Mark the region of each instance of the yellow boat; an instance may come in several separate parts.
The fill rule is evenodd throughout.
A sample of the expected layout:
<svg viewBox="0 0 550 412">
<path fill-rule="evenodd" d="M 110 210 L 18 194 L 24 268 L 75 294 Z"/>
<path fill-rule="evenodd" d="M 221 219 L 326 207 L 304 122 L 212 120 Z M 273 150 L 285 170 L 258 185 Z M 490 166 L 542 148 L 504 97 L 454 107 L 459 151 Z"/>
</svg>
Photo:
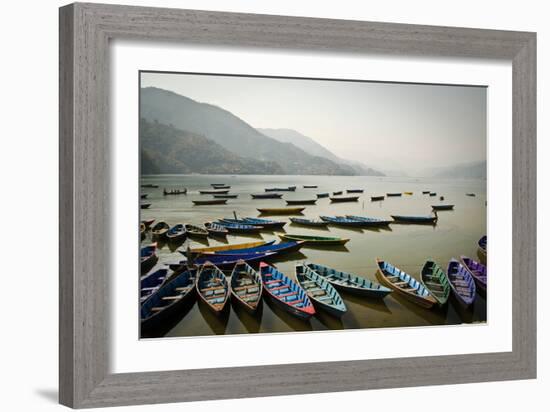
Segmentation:
<svg viewBox="0 0 550 412">
<path fill-rule="evenodd" d="M 270 215 L 279 215 L 298 214 L 302 213 L 305 208 L 305 207 L 288 207 L 284 208 L 259 208 L 257 209 L 260 213 Z"/>
<path fill-rule="evenodd" d="M 250 248 L 262 246 L 266 245 L 269 242 L 263 241 L 254 241 L 256 242 L 251 242 L 236 244 L 232 244 L 213 246 L 209 247 L 195 248 L 191 248 L 189 252 L 198 254 L 199 253 L 212 252 L 232 250 Z"/>
<path fill-rule="evenodd" d="M 404 192 L 405 195 L 413 195 L 413 192 Z"/>
</svg>

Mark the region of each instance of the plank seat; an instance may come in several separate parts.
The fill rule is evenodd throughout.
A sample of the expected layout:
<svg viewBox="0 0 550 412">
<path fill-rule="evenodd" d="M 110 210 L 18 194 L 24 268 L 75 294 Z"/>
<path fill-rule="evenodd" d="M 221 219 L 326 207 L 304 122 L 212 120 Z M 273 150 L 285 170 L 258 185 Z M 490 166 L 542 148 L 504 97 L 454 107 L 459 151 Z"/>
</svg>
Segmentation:
<svg viewBox="0 0 550 412">
<path fill-rule="evenodd" d="M 314 292 L 310 294 L 314 297 L 316 297 L 326 295 L 327 295 L 325 291 L 320 289 Z"/>
<path fill-rule="evenodd" d="M 291 304 L 293 306 L 298 306 L 296 305 L 301 304 L 303 303 L 303 299 L 298 299 L 300 300 L 296 300 L 288 302 L 287 303 Z"/>
<path fill-rule="evenodd" d="M 190 286 L 186 286 L 188 287 L 179 287 L 175 288 L 176 291 L 181 292 L 186 292 L 193 288 Z"/>
<path fill-rule="evenodd" d="M 162 300 L 177 300 L 181 299 L 182 295 L 175 295 L 173 296 L 166 296 L 162 297 Z"/>
</svg>

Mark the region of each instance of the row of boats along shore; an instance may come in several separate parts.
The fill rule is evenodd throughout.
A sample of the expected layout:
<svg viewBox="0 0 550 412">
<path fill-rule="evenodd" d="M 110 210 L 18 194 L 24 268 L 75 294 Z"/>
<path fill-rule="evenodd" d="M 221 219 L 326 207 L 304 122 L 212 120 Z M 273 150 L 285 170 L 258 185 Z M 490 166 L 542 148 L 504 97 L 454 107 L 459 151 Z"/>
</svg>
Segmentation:
<svg viewBox="0 0 550 412">
<path fill-rule="evenodd" d="M 273 187 L 265 188 L 263 193 L 251 193 L 250 195 L 253 200 L 266 199 L 279 199 L 286 202 L 286 206 L 305 205 L 314 205 L 321 199 L 329 199 L 331 203 L 354 202 L 358 202 L 365 189 L 351 189 L 329 192 L 316 193 L 315 197 L 311 197 L 299 199 L 283 199 L 283 193 L 293 193 L 297 191 L 297 186 L 288 186 L 286 187 Z M 218 205 L 225 205 L 229 199 L 236 199 L 240 195 L 236 193 L 230 193 L 231 186 L 223 183 L 212 183 L 210 188 L 199 190 L 196 192 L 201 195 L 209 195 L 213 197 L 209 199 L 198 199 L 192 200 L 193 205 L 197 206 Z M 411 196 L 415 193 L 410 191 L 403 192 L 391 192 L 383 194 L 374 194 L 369 197 L 372 202 L 379 202 L 391 197 Z M 185 195 L 189 193 L 187 188 L 173 188 L 171 189 L 163 188 L 163 196 L 178 195 Z M 279 208 L 257 209 L 262 213 L 282 214 L 291 212 L 294 210 Z M 141 202 L 140 207 L 147 210 L 152 204 L 147 202 L 148 193 L 141 193 L 140 198 Z M 434 210 L 449 210 L 453 209 L 454 205 L 448 204 L 440 204 L 432 206 Z M 424 190 L 421 194 L 433 197 L 437 196 L 437 193 L 429 190 Z M 158 184 L 142 184 L 141 188 L 159 188 Z M 303 185 L 303 189 L 317 189 L 318 185 Z M 475 193 L 466 193 L 465 196 L 475 197 Z M 444 197 L 440 195 L 439 200 L 443 201 Z"/>
<path fill-rule="evenodd" d="M 299 319 L 307 320 L 317 312 L 322 311 L 336 317 L 342 317 L 348 310 L 344 299 L 348 293 L 367 299 L 383 299 L 390 294 L 394 293 L 426 309 L 445 306 L 452 295 L 459 305 L 466 309 L 474 303 L 477 294 L 486 294 L 487 280 L 486 256 L 487 252 L 487 237 L 483 236 L 478 243 L 478 260 L 465 256 L 450 260 L 445 269 L 433 260 L 429 259 L 424 263 L 419 280 L 385 260 L 376 258 L 376 276 L 378 283 L 356 274 L 312 262 L 300 262 L 296 264 L 293 278 L 275 267 L 271 262 L 277 256 L 297 251 L 304 247 L 330 247 L 346 243 L 350 239 L 281 233 L 279 242 L 265 240 L 236 244 L 225 244 L 216 246 L 178 249 L 184 258 L 157 269 L 158 256 L 156 243 L 141 248 L 141 274 L 140 278 L 141 324 L 142 334 L 146 335 L 163 326 L 168 319 L 184 315 L 186 306 L 198 299 L 214 314 L 219 315 L 229 310 L 231 300 L 251 314 L 255 314 L 264 297 L 280 308 Z M 188 224 L 181 224 L 171 227 L 164 222 L 142 221 L 141 226 L 151 231 L 153 240 L 182 241 L 183 236 L 195 237 L 222 236 L 240 226 L 251 226 L 269 230 L 281 229 L 287 222 L 252 217 L 239 219 L 235 216 L 202 227 Z M 329 224 L 334 223 L 323 219 L 319 221 Z"/>
</svg>

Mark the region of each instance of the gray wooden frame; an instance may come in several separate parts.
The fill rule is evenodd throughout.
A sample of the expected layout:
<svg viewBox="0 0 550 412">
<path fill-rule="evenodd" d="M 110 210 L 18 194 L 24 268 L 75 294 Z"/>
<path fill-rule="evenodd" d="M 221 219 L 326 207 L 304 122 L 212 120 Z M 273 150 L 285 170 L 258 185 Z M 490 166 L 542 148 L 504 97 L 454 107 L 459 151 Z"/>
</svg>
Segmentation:
<svg viewBox="0 0 550 412">
<path fill-rule="evenodd" d="M 296 394 L 413 386 L 536 378 L 536 37 L 534 33 L 261 15 L 76 3 L 60 8 L 60 377 L 60 403 L 76 408 Z M 409 54 L 466 58 L 494 58 L 512 61 L 513 69 L 513 347 L 512 352 L 283 365 L 121 374 L 109 374 L 108 327 L 108 273 L 109 251 L 107 243 L 109 154 L 108 118 L 109 108 L 109 39 L 135 39 L 182 42 L 203 45 L 230 45 L 266 48 L 357 53 Z"/>
</svg>

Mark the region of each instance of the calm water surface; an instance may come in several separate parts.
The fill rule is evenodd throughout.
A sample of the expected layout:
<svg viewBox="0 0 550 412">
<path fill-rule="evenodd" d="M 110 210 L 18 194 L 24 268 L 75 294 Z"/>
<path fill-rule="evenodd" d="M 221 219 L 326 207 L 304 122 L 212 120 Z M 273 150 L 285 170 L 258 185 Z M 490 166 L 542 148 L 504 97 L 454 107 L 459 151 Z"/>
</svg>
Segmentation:
<svg viewBox="0 0 550 412">
<path fill-rule="evenodd" d="M 477 258 L 477 241 L 486 231 L 486 180 L 441 180 L 417 178 L 297 176 L 158 175 L 141 177 L 141 184 L 156 183 L 160 188 L 141 188 L 141 193 L 147 193 L 151 208 L 141 210 L 141 219 L 165 220 L 168 224 L 189 223 L 200 225 L 205 222 L 234 215 L 256 217 L 258 207 L 283 207 L 287 204 L 281 199 L 252 200 L 250 193 L 263 193 L 266 187 L 297 186 L 296 192 L 285 192 L 283 199 L 314 199 L 318 193 L 352 189 L 365 189 L 357 203 L 331 203 L 328 198 L 318 200 L 316 205 L 306 206 L 303 216 L 316 219 L 319 215 L 338 215 L 353 214 L 384 218 L 389 218 L 390 214 L 429 215 L 432 204 L 455 204 L 454 211 L 440 211 L 437 226 L 423 225 L 392 224 L 386 229 L 371 229 L 343 228 L 331 226 L 327 229 L 314 229 L 292 224 L 287 216 L 277 216 L 272 218 L 289 222 L 283 229 L 288 233 L 346 237 L 351 239 L 345 246 L 332 249 L 305 247 L 296 253 L 285 255 L 273 261 L 279 270 L 294 279 L 294 264 L 307 260 L 357 274 L 376 281 L 376 257 L 383 258 L 420 280 L 420 270 L 427 259 L 432 258 L 445 269 L 450 258 L 465 255 Z M 426 310 L 393 293 L 382 300 L 369 300 L 340 292 L 349 310 L 340 320 L 322 312 L 305 322 L 297 319 L 264 300 L 257 314 L 253 317 L 233 304 L 224 316 L 218 317 L 196 302 L 158 332 L 158 336 L 201 336 L 219 334 L 301 331 L 460 324 L 486 321 L 486 298 L 478 294 L 472 309 L 462 310 L 453 299 L 445 308 Z M 191 201 L 197 199 L 211 199 L 211 195 L 199 195 L 198 190 L 210 188 L 210 183 L 225 183 L 231 186 L 230 193 L 239 195 L 238 199 L 228 199 L 227 205 L 194 206 Z M 205 244 L 190 240 L 178 245 L 159 244 L 159 265 L 178 261 L 184 258 L 175 249 L 220 244 L 219 240 L 209 239 Z M 276 233 L 267 231 L 257 236 L 228 236 L 226 243 L 234 243 L 278 239 Z M 380 202 L 370 202 L 370 196 L 409 191 L 414 194 L 388 198 Z M 188 188 L 188 195 L 163 196 L 162 192 L 163 188 Z M 424 189 L 437 193 L 436 198 L 421 194 Z M 304 189 L 302 185 L 318 185 L 318 189 Z M 149 233 L 141 245 L 151 243 Z M 469 192 L 476 193 L 475 197 L 465 196 Z"/>
</svg>

